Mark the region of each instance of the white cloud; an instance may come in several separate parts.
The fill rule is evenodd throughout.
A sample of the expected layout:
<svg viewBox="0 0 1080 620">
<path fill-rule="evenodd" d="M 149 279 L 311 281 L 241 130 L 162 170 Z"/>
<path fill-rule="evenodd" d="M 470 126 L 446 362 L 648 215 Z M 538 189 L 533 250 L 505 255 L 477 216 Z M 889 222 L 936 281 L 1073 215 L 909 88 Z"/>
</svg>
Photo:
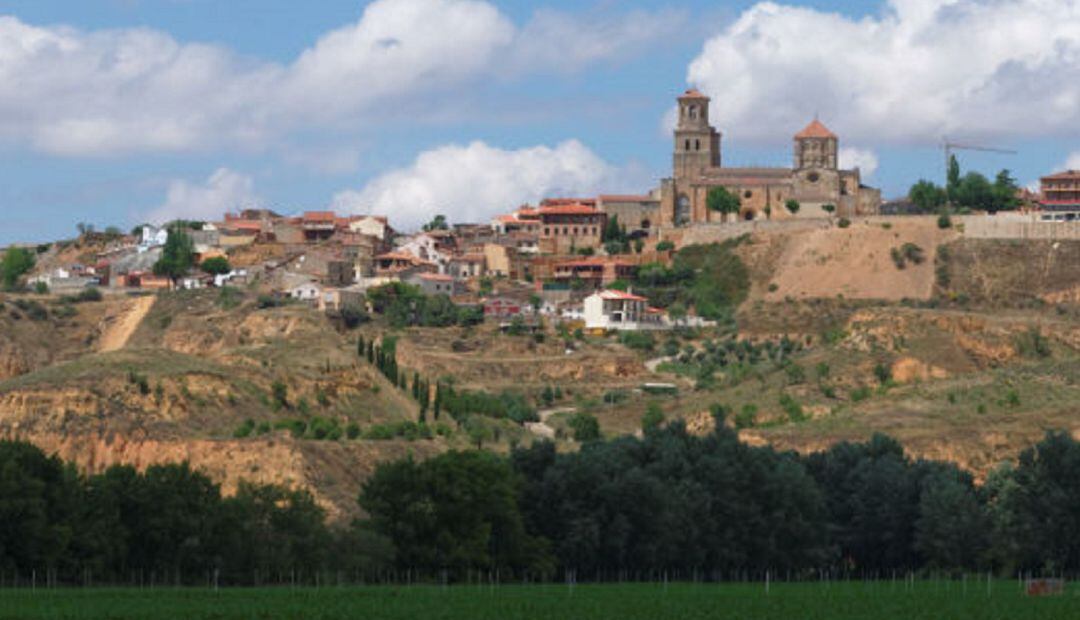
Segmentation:
<svg viewBox="0 0 1080 620">
<path fill-rule="evenodd" d="M 573 72 L 593 63 L 631 56 L 650 44 L 676 35 L 680 26 L 686 22 L 686 15 L 683 11 L 669 10 L 652 13 L 638 10 L 623 14 L 604 13 L 581 16 L 543 8 L 538 10 L 519 34 L 512 53 L 506 64 L 509 70 L 534 70 L 540 68 L 564 72 Z"/>
<path fill-rule="evenodd" d="M 844 147 L 839 150 L 838 156 L 839 160 L 839 166 L 843 169 L 859 168 L 863 178 L 872 177 L 879 166 L 879 159 L 874 151 L 852 147 Z"/>
<path fill-rule="evenodd" d="M 1080 170 L 1080 150 L 1071 154 L 1061 168 L 1061 169 L 1066 170 Z"/>
<path fill-rule="evenodd" d="M 499 149 L 478 141 L 465 146 L 448 145 L 422 153 L 410 167 L 389 172 L 373 180 L 360 190 L 339 193 L 332 202 L 335 207 L 355 213 L 383 213 L 391 216 L 395 224 L 415 226 L 440 213 L 457 222 L 484 222 L 494 215 L 512 210 L 525 203 L 535 203 L 545 197 L 594 195 L 599 191 L 618 191 L 633 183 L 636 172 L 632 169 L 612 166 L 575 139 L 553 147 L 540 146 L 515 150 Z"/>
<path fill-rule="evenodd" d="M 42 152 L 72 156 L 105 155 L 135 152 L 175 152 L 214 148 L 261 148 L 292 132 L 384 122 L 393 112 L 414 122 L 424 114 L 438 115 L 443 107 L 426 101 L 425 97 L 514 71 L 556 68 L 567 70 L 624 54 L 667 31 L 662 28 L 649 29 L 650 14 L 637 12 L 598 24 L 602 37 L 581 21 L 558 13 L 542 12 L 521 29 L 489 2 L 478 0 L 377 0 L 367 5 L 358 21 L 326 33 L 289 64 L 247 59 L 224 47 L 179 42 L 167 34 L 149 29 L 86 31 L 65 27 L 38 27 L 11 17 L 0 17 L 0 140 L 28 146 Z M 568 43 L 559 28 L 572 26 Z M 657 24 L 670 21 L 658 13 Z"/>
<path fill-rule="evenodd" d="M 713 96 L 714 118 L 721 127 L 746 139 L 778 140 L 802 126 L 816 112 L 829 119 L 843 139 L 933 143 L 945 135 L 1000 138 L 1076 134 L 1080 121 L 1080 1 L 1065 0 L 890 0 L 879 16 L 856 19 L 812 9 L 763 2 L 747 10 L 726 30 L 708 41 L 688 70 L 688 81 Z"/>
<path fill-rule="evenodd" d="M 204 183 L 194 184 L 184 180 L 175 180 L 170 183 L 165 202 L 151 212 L 148 218 L 152 223 L 160 224 L 176 219 L 211 220 L 221 219 L 225 212 L 256 206 L 261 202 L 254 190 L 254 182 L 252 178 L 226 168 L 218 168 Z"/>
</svg>

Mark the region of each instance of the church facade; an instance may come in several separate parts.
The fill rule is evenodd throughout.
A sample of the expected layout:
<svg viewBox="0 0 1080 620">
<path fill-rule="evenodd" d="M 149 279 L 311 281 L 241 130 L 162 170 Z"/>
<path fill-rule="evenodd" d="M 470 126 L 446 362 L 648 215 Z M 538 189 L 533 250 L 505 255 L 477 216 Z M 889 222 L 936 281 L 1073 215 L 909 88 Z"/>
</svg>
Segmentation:
<svg viewBox="0 0 1080 620">
<path fill-rule="evenodd" d="M 739 220 L 784 219 L 795 217 L 826 217 L 831 214 L 822 207 L 834 205 L 835 215 L 850 217 L 877 213 L 881 203 L 880 190 L 863 185 L 859 169 L 843 170 L 838 167 L 839 138 L 816 119 L 794 137 L 794 168 L 727 168 L 722 163 L 722 135 L 709 122 L 709 98 L 695 90 L 690 90 L 678 98 L 678 120 L 674 135 L 673 176 L 660 182 L 660 225 L 675 226 L 723 220 L 725 216 L 707 209 L 707 195 L 712 188 L 722 186 L 740 198 Z M 801 207 L 795 215 L 784 207 L 790 199 L 799 202 Z"/>
</svg>

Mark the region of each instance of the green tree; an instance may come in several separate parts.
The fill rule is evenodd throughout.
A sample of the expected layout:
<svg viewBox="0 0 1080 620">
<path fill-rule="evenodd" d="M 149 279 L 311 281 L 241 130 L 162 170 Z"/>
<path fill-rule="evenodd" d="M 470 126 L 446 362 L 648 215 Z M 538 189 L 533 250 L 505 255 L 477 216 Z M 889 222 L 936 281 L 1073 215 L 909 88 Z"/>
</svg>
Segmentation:
<svg viewBox="0 0 1080 620">
<path fill-rule="evenodd" d="M 649 433 L 660 428 L 665 420 L 664 412 L 660 404 L 654 401 L 650 401 L 647 406 L 644 414 L 641 420 L 641 427 L 643 432 Z"/>
<path fill-rule="evenodd" d="M 6 251 L 0 264 L 0 279 L 2 279 L 3 287 L 8 290 L 16 288 L 19 283 L 20 278 L 31 270 L 35 264 L 35 257 L 28 249 L 11 246 Z"/>
<path fill-rule="evenodd" d="M 943 469 L 943 471 L 924 480 L 919 503 L 919 514 L 915 526 L 915 547 L 928 567 L 945 570 L 979 569 L 989 542 L 990 524 L 970 475 L 955 469 Z"/>
<path fill-rule="evenodd" d="M 975 209 L 991 211 L 995 208 L 995 196 L 994 187 L 986 177 L 977 172 L 968 172 L 961 180 L 955 191 L 950 194 L 954 202 L 961 206 Z"/>
<path fill-rule="evenodd" d="M 992 190 L 993 196 L 992 205 L 989 209 L 991 213 L 1004 210 L 1014 210 L 1018 207 L 1020 202 L 1017 196 L 1019 189 L 1017 182 L 1012 176 L 1009 170 L 1003 169 L 996 175 Z"/>
<path fill-rule="evenodd" d="M 958 194 L 961 183 L 961 172 L 958 160 L 955 155 L 950 155 L 947 171 L 946 188 L 947 199 L 954 202 L 958 202 Z"/>
<path fill-rule="evenodd" d="M 724 221 L 727 221 L 730 214 L 737 214 L 741 206 L 741 201 L 738 196 L 722 186 L 717 186 L 710 189 L 707 195 L 706 201 L 706 205 L 709 210 L 721 213 Z"/>
<path fill-rule="evenodd" d="M 597 441 L 601 439 L 601 435 L 599 423 L 596 417 L 588 413 L 580 412 L 573 415 L 568 422 L 573 433 L 573 437 L 575 441 L 582 443 Z"/>
<path fill-rule="evenodd" d="M 830 217 L 835 213 L 836 209 L 836 205 L 832 204 L 826 204 L 821 207 Z"/>
<path fill-rule="evenodd" d="M 365 483 L 358 502 L 368 516 L 363 526 L 389 539 L 396 551 L 396 564 L 402 568 L 426 570 L 505 569 L 547 571 L 551 565 L 544 543 L 527 533 L 518 504 L 519 484 L 516 475 L 504 458 L 485 452 L 450 452 L 419 463 L 411 459 L 380 465 L 373 476 Z"/>
<path fill-rule="evenodd" d="M 230 264 L 227 258 L 220 256 L 209 258 L 203 261 L 200 267 L 206 273 L 214 275 L 221 275 L 228 274 L 232 269 Z"/>
<path fill-rule="evenodd" d="M 445 215 L 438 214 L 428 223 L 423 226 L 424 232 L 429 232 L 439 230 L 448 230 L 449 226 Z"/>
<path fill-rule="evenodd" d="M 169 231 L 168 238 L 162 250 L 161 258 L 153 265 L 153 270 L 156 275 L 168 277 L 175 281 L 187 274 L 194 264 L 195 258 L 194 244 L 190 236 L 179 226 L 174 226 Z"/>
<path fill-rule="evenodd" d="M 923 179 L 914 184 L 909 191 L 908 195 L 913 204 L 915 204 L 921 212 L 928 213 L 932 213 L 947 203 L 947 195 L 945 190 L 930 181 Z"/>
<path fill-rule="evenodd" d="M 797 200 L 793 199 L 788 199 L 785 203 L 785 208 L 793 215 L 797 214 L 801 208 L 801 204 Z"/>
</svg>

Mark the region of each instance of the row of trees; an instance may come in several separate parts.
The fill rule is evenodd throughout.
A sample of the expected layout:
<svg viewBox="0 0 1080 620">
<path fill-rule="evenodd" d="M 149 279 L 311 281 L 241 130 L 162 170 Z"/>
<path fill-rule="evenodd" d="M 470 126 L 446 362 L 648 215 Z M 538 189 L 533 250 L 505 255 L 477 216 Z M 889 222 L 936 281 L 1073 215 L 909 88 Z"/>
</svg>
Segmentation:
<svg viewBox="0 0 1080 620">
<path fill-rule="evenodd" d="M 307 492 L 242 483 L 234 496 L 225 499 L 216 483 L 185 465 L 154 465 L 141 474 L 131 467 L 115 466 L 98 475 L 82 476 L 76 469 L 26 443 L 4 441 L 0 443 L 0 553 L 0 571 L 29 578 L 33 570 L 40 582 L 206 583 L 208 570 L 222 583 L 245 583 L 287 580 L 292 571 L 329 566 L 334 541 L 352 534 L 332 531 L 327 526 L 324 512 Z"/>
<path fill-rule="evenodd" d="M 476 453 L 452 453 L 421 463 L 409 460 L 382 467 L 365 487 L 359 502 L 370 515 L 370 529 L 392 540 L 399 565 L 431 570 L 474 568 L 539 573 L 554 569 L 572 571 L 584 577 L 666 570 L 702 574 L 773 571 L 810 572 L 824 568 L 882 575 L 905 570 L 1070 571 L 1080 569 L 1080 478 L 1080 446 L 1066 434 L 1053 434 L 1022 455 L 1017 465 L 996 470 L 984 486 L 977 486 L 970 475 L 951 464 L 908 459 L 898 443 L 881 435 L 860 444 L 842 443 L 825 452 L 806 457 L 740 444 L 734 433 L 723 429 L 705 438 L 690 437 L 680 423 L 664 428 L 651 422 L 644 438 L 591 443 L 579 452 L 559 454 L 549 442 L 514 451 L 508 460 Z"/>
<path fill-rule="evenodd" d="M 402 328 L 411 326 L 440 327 L 476 325 L 483 322 L 483 309 L 478 307 L 460 307 L 454 304 L 447 295 L 428 296 L 418 287 L 400 282 L 395 282 L 370 289 L 367 293 L 367 299 L 376 313 L 384 315 L 393 328 Z"/>
<path fill-rule="evenodd" d="M 923 212 L 934 212 L 949 204 L 958 207 L 986 211 L 991 213 L 1017 209 L 1020 204 L 1017 194 L 1019 187 L 1009 170 L 1001 170 L 992 182 L 983 175 L 973 171 L 963 175 L 956 157 L 952 156 L 949 162 L 946 186 L 943 188 L 928 180 L 920 180 L 909 190 L 909 199 Z"/>
<path fill-rule="evenodd" d="M 498 572 L 508 578 L 551 576 L 569 570 L 583 578 L 668 571 L 720 575 L 773 570 L 807 575 L 824 568 L 870 575 L 912 570 L 1077 571 L 1080 567 L 1080 445 L 1065 433 L 1052 433 L 1010 465 L 994 471 L 982 486 L 952 464 L 909 459 L 897 442 L 879 435 L 865 443 L 844 443 L 809 457 L 741 444 L 734 433 L 723 428 L 706 437 L 690 436 L 680 422 L 662 428 L 659 418 L 646 424 L 644 437 L 589 442 L 578 452 L 560 454 L 550 442 L 517 449 L 508 457 L 478 451 L 452 452 L 421 462 L 409 459 L 381 465 L 363 487 L 358 503 L 368 517 L 343 527 L 329 528 L 323 511 L 307 492 L 242 483 L 234 496 L 223 497 L 218 486 L 186 465 L 154 465 L 142 473 L 122 465 L 88 477 L 27 443 L 0 441 L 0 572 L 60 582 L 205 583 L 212 578 L 223 584 L 282 583 L 328 572 L 391 571 L 454 576 L 476 570 Z"/>
</svg>

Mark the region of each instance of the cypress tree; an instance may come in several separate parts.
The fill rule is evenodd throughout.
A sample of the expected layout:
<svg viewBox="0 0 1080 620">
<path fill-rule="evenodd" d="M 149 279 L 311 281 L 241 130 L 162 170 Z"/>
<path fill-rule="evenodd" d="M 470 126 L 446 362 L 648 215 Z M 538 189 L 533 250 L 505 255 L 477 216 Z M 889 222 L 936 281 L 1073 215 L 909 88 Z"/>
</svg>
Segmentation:
<svg viewBox="0 0 1080 620">
<path fill-rule="evenodd" d="M 359 357 L 363 357 L 365 353 L 365 344 L 364 339 L 361 334 L 358 338 L 357 347 Z"/>
</svg>

